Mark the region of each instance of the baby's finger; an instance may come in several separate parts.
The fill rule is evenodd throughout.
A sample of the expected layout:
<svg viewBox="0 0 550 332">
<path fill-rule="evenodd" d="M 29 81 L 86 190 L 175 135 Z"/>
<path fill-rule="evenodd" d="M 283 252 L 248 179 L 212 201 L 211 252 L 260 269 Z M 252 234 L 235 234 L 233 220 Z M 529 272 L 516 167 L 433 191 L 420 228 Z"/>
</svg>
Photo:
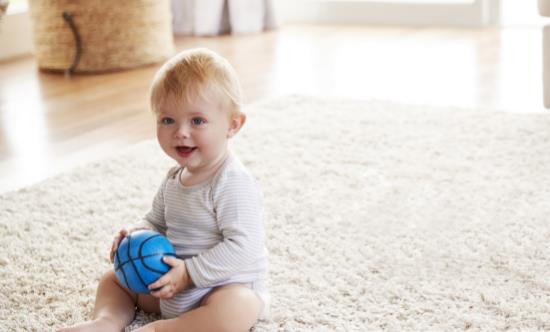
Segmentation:
<svg viewBox="0 0 550 332">
<path fill-rule="evenodd" d="M 121 237 L 118 235 L 113 238 L 113 240 L 112 245 L 114 249 L 118 248 L 118 246 L 121 241 Z"/>
<path fill-rule="evenodd" d="M 157 298 L 162 298 L 162 289 L 157 289 L 159 290 L 152 291 L 151 290 L 150 295 Z"/>
<path fill-rule="evenodd" d="M 153 283 L 149 285 L 148 284 L 148 289 L 151 290 L 158 290 L 166 285 L 170 283 L 170 279 L 165 276 L 162 277 Z"/>
<path fill-rule="evenodd" d="M 115 241 L 113 241 L 110 252 L 110 260 L 112 264 L 114 261 L 115 255 L 118 248 L 118 244 L 115 236 Z"/>
<path fill-rule="evenodd" d="M 113 247 L 110 252 L 110 257 L 111 263 L 114 263 L 114 259 L 115 260 L 118 247 L 117 246 L 113 246 Z"/>
<path fill-rule="evenodd" d="M 111 263 L 115 262 L 114 261 L 115 255 L 119 246 L 120 242 L 128 235 L 128 231 L 124 229 L 122 230 L 120 230 L 118 234 L 113 238 L 113 241 L 111 249 L 110 256 Z"/>
<path fill-rule="evenodd" d="M 171 267 L 174 267 L 180 264 L 181 262 L 182 261 L 177 258 L 172 256 L 163 256 L 163 262 L 167 264 Z"/>
<path fill-rule="evenodd" d="M 126 230 L 121 230 L 117 236 L 115 237 L 115 241 L 118 248 L 118 246 L 123 239 L 127 236 L 128 236 L 128 231 Z"/>
<path fill-rule="evenodd" d="M 172 286 L 169 284 L 157 290 L 152 291 L 150 294 L 155 297 L 162 299 L 167 299 L 172 297 L 173 295 Z"/>
</svg>

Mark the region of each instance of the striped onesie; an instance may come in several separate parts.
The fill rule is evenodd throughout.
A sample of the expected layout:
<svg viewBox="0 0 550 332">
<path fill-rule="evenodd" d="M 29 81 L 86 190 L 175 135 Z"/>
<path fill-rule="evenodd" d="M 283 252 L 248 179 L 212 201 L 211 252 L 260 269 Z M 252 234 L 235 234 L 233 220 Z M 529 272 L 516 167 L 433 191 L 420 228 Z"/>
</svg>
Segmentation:
<svg viewBox="0 0 550 332">
<path fill-rule="evenodd" d="M 234 155 L 229 154 L 223 165 L 212 179 L 193 186 L 184 186 L 180 180 L 182 168 L 178 167 L 172 168 L 161 185 L 153 201 L 152 208 L 138 227 L 152 228 L 167 236 L 175 248 L 177 257 L 185 261 L 186 267 L 195 287 L 182 291 L 170 299 L 160 299 L 160 305 L 163 318 L 173 318 L 199 306 L 202 299 L 216 287 L 230 283 L 242 283 L 254 290 L 263 302 L 262 316 L 266 315 L 269 305 L 269 294 L 266 287 L 266 283 L 268 265 L 264 234 L 262 193 L 254 178 Z"/>
</svg>

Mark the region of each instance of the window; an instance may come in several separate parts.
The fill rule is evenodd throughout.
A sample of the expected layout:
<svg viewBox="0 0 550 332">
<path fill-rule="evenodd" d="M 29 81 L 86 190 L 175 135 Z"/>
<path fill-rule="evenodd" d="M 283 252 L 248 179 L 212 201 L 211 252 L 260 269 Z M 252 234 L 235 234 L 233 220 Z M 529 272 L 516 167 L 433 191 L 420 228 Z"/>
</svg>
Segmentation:
<svg viewBox="0 0 550 332">
<path fill-rule="evenodd" d="M 28 1 L 26 0 L 9 0 L 8 14 L 19 13 L 25 11 L 27 11 L 28 7 Z"/>
</svg>

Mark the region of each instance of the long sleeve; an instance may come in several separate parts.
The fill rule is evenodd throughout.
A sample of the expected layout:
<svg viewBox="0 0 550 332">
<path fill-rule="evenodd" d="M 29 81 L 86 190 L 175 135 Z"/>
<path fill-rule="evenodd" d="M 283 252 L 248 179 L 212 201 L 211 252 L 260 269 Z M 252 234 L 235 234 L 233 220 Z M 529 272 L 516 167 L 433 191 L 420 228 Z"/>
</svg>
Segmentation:
<svg viewBox="0 0 550 332">
<path fill-rule="evenodd" d="M 190 276 L 197 287 L 207 287 L 223 281 L 237 273 L 241 273 L 251 267 L 262 263 L 265 258 L 265 250 L 262 194 L 254 179 L 247 173 L 243 172 L 229 171 L 220 179 L 212 192 L 212 198 L 218 226 L 223 240 L 210 249 L 196 256 L 185 261 Z"/>
</svg>

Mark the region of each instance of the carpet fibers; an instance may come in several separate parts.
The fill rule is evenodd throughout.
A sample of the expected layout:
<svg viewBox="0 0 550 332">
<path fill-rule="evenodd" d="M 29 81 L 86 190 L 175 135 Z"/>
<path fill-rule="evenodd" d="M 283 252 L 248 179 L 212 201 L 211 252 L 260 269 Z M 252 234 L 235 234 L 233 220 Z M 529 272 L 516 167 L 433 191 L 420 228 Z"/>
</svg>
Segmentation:
<svg viewBox="0 0 550 332">
<path fill-rule="evenodd" d="M 550 115 L 526 115 L 405 105 L 379 101 L 334 100 L 292 96 L 252 105 L 247 110 L 250 120 L 231 146 L 261 183 L 265 194 L 267 239 L 271 263 L 270 286 L 273 299 L 270 319 L 257 324 L 254 331 L 450 331 L 550 330 Z M 171 162 L 164 157 L 154 141 L 138 144 L 111 158 L 60 175 L 28 188 L 0 195 L 0 331 L 47 331 L 90 318 L 98 278 L 110 267 L 107 257 L 112 237 L 120 227 L 138 220 L 148 209 L 155 191 Z M 154 317 L 139 315 L 134 327 Z"/>
</svg>

